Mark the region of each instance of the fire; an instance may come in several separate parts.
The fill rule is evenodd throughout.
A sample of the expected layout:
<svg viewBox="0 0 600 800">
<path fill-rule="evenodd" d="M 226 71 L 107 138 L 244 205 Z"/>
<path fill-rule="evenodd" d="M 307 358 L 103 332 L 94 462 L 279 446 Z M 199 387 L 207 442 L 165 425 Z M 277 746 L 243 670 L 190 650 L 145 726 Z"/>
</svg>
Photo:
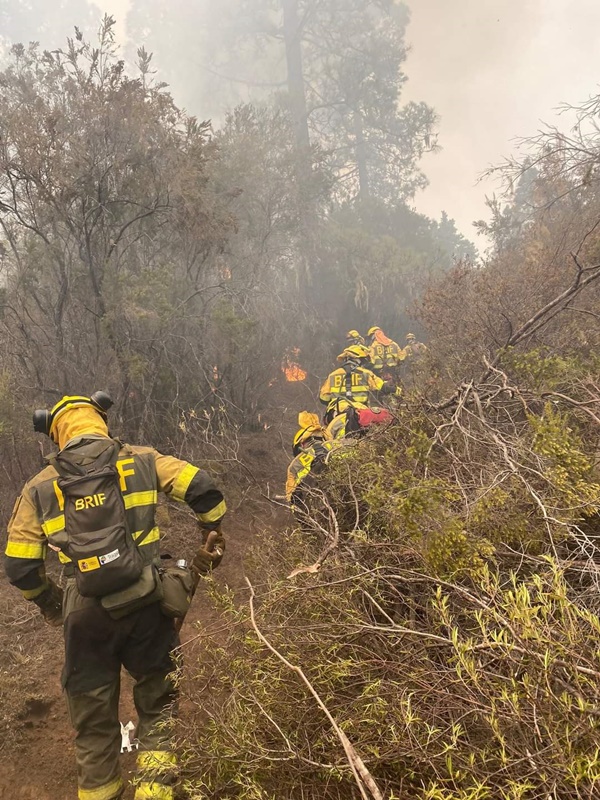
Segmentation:
<svg viewBox="0 0 600 800">
<path fill-rule="evenodd" d="M 306 379 L 307 374 L 298 364 L 294 363 L 283 364 L 283 371 L 286 377 L 286 380 L 290 382 L 302 381 Z"/>
<path fill-rule="evenodd" d="M 295 347 L 286 353 L 282 365 L 282 370 L 288 382 L 294 382 L 303 381 L 307 378 L 307 373 L 300 365 L 297 360 L 300 354 L 300 348 Z"/>
</svg>

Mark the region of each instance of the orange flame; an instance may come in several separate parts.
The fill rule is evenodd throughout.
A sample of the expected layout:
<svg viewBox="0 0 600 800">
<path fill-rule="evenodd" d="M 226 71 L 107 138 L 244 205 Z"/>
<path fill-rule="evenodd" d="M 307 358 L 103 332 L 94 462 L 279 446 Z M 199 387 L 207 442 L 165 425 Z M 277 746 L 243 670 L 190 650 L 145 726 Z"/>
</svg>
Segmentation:
<svg viewBox="0 0 600 800">
<path fill-rule="evenodd" d="M 287 364 L 289 365 L 284 365 L 283 370 L 287 381 L 291 382 L 302 381 L 306 379 L 307 374 L 298 364 L 292 363 Z"/>
<path fill-rule="evenodd" d="M 282 370 L 288 382 L 294 382 L 303 381 L 307 378 L 307 373 L 299 364 L 295 359 L 297 359 L 300 353 L 300 349 L 294 346 L 286 355 L 282 364 Z"/>
</svg>

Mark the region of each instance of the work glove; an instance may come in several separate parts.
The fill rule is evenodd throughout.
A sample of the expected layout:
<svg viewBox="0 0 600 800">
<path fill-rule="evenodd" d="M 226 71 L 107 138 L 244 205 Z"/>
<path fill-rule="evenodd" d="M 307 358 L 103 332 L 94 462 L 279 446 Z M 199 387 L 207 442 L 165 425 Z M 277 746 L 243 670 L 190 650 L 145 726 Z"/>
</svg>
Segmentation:
<svg viewBox="0 0 600 800">
<path fill-rule="evenodd" d="M 225 549 L 225 541 L 220 528 L 212 531 L 203 531 L 203 546 L 196 552 L 190 568 L 198 575 L 206 575 L 218 566 L 221 562 Z"/>
<path fill-rule="evenodd" d="M 51 580 L 48 580 L 48 587 L 37 597 L 32 600 L 38 606 L 45 621 L 50 625 L 54 627 L 58 627 L 62 625 L 63 619 L 63 590 Z"/>
<path fill-rule="evenodd" d="M 394 391 L 394 396 L 398 398 L 402 397 L 403 391 L 402 393 L 402 388 L 399 386 L 397 386 Z"/>
</svg>

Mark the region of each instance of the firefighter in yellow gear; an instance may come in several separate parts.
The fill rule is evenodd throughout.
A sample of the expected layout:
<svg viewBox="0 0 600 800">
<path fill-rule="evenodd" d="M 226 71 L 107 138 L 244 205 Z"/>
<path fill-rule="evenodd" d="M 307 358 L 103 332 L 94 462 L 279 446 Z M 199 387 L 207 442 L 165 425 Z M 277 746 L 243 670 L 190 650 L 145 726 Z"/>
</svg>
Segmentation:
<svg viewBox="0 0 600 800">
<path fill-rule="evenodd" d="M 417 361 L 421 359 L 427 353 L 428 349 L 424 343 L 418 341 L 414 333 L 407 333 L 406 340 L 407 343 L 404 350 L 406 359 Z"/>
<path fill-rule="evenodd" d="M 357 330 L 353 329 L 347 332 L 346 337 L 347 346 L 356 345 L 365 345 L 365 339 Z"/>
<path fill-rule="evenodd" d="M 338 357 L 338 361 L 342 362 L 342 366 L 330 373 L 321 388 L 319 398 L 322 403 L 331 408 L 332 401 L 339 400 L 346 400 L 356 403 L 368 405 L 370 397 L 379 394 L 395 394 L 400 395 L 401 390 L 397 390 L 391 382 L 384 381 L 365 366 L 369 359 L 369 350 L 363 345 L 353 345 L 345 348 Z M 327 412 L 325 419 L 328 424 L 334 415 Z"/>
<path fill-rule="evenodd" d="M 370 360 L 372 365 L 373 371 L 379 374 L 388 373 L 396 378 L 398 368 L 404 360 L 406 356 L 404 350 L 394 341 L 388 337 L 386 335 L 379 326 L 374 326 L 369 329 L 367 336 L 367 345 L 369 346 Z"/>
<path fill-rule="evenodd" d="M 293 440 L 293 450 L 294 458 L 288 467 L 286 485 L 286 499 L 295 506 L 301 502 L 300 486 L 311 473 L 317 474 L 324 468 L 335 445 L 326 430 L 320 423 L 316 414 L 304 411 L 299 413 L 298 420 L 300 427 Z"/>
<path fill-rule="evenodd" d="M 343 401 L 333 401 L 335 413 L 336 414 L 326 429 L 332 440 L 337 441 L 347 438 L 359 438 L 365 435 L 373 425 L 382 424 L 389 424 L 393 418 L 390 412 L 386 409 L 342 400 Z"/>
<path fill-rule="evenodd" d="M 38 606 L 47 623 L 64 626 L 65 658 L 62 681 L 75 731 L 79 800 L 116 800 L 124 791 L 119 762 L 121 740 L 118 711 L 121 666 L 125 667 L 135 680 L 134 699 L 139 719 L 138 727 L 140 780 L 135 791 L 135 800 L 173 800 L 176 760 L 165 729 L 176 688 L 170 676 L 175 667 L 171 651 L 179 643 L 173 619 L 162 613 L 156 594 L 148 594 L 147 603 L 116 620 L 101 603 L 104 598 L 80 594 L 74 572 L 97 568 L 92 559 L 74 564 L 62 551 L 67 534 L 65 497 L 58 484 L 60 472 L 51 464 L 26 483 L 14 507 L 8 527 L 5 567 L 10 582 L 21 590 L 24 597 Z M 66 396 L 50 410 L 34 413 L 34 428 L 49 435 L 62 453 L 84 468 L 95 453 L 111 447 L 116 459 L 112 466 L 116 497 L 121 493 L 126 536 L 133 536 L 142 561 L 153 574 L 160 563 L 160 534 L 155 518 L 159 491 L 176 501 L 186 502 L 196 514 L 205 541 L 211 531 L 214 547 L 198 550 L 193 566 L 199 574 L 208 572 L 221 561 L 225 543 L 219 529 L 226 508 L 222 494 L 207 473 L 192 464 L 161 453 L 152 448 L 122 444 L 109 437 L 106 412 L 112 403 L 103 392 L 91 396 Z M 57 550 L 67 580 L 64 592 L 46 575 L 45 562 L 48 549 Z M 87 504 L 101 503 L 102 495 L 85 499 Z M 158 577 L 155 591 L 160 594 Z"/>
<path fill-rule="evenodd" d="M 336 398 L 329 403 L 325 416 L 331 419 L 326 429 L 329 437 L 333 440 L 338 440 L 358 432 L 358 425 L 356 413 L 362 409 L 366 410 L 369 407 L 362 403 L 354 402 L 341 398 Z"/>
<path fill-rule="evenodd" d="M 405 348 L 406 358 L 403 365 L 405 383 L 410 387 L 414 387 L 423 371 L 424 364 L 424 360 L 428 350 L 425 344 L 418 341 L 414 333 L 408 333 L 406 337 L 407 344 Z"/>
</svg>

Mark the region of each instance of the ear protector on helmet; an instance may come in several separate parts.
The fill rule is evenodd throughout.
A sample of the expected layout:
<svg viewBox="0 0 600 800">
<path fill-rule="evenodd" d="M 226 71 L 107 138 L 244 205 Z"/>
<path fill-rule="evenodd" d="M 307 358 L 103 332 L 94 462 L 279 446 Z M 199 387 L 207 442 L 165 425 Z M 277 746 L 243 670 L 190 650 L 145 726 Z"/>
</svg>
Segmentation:
<svg viewBox="0 0 600 800">
<path fill-rule="evenodd" d="M 107 415 L 107 411 L 112 407 L 113 402 L 109 395 L 103 391 L 96 391 L 89 398 L 84 396 L 64 396 L 50 411 L 43 409 L 38 409 L 33 412 L 33 427 L 35 432 L 44 434 L 50 436 L 50 432 L 53 422 L 59 414 L 71 407 L 76 407 L 86 405 L 91 405 L 106 421 Z"/>
</svg>

